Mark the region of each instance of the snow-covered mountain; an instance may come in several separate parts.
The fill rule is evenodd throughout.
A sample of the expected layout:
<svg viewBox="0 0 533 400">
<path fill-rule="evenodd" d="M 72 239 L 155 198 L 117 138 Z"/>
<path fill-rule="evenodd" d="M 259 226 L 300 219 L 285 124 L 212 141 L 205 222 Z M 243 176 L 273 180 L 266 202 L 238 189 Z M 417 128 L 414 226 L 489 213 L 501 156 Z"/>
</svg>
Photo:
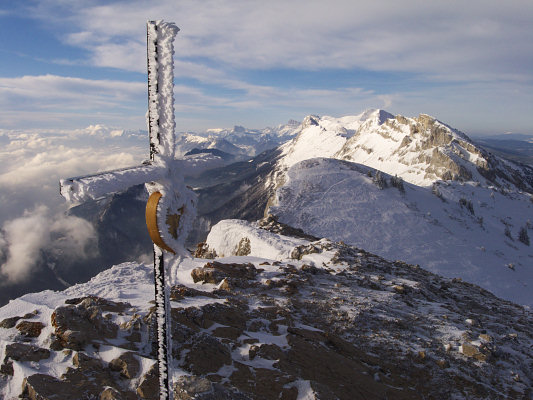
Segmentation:
<svg viewBox="0 0 533 400">
<path fill-rule="evenodd" d="M 297 231 L 268 219 L 256 224 L 232 220 L 215 225 L 207 240 L 208 245 L 191 258 L 169 265 L 172 346 L 171 377 L 174 398 L 208 400 L 341 399 L 447 399 L 530 398 L 532 385 L 533 319 L 524 308 L 498 298 L 477 286 L 429 273 L 418 266 L 386 260 L 358 248 L 341 243 L 293 236 Z M 0 308 L 0 399 L 158 399 L 158 383 L 153 340 L 155 335 L 152 267 L 130 262 L 108 269 L 88 282 L 59 292 L 48 291 L 26 295 Z"/>
<path fill-rule="evenodd" d="M 339 118 L 308 116 L 295 131 L 296 136 L 268 155 L 240 167 L 236 165 L 207 172 L 198 181 L 203 227 L 207 232 L 211 225 L 224 218 L 242 218 L 254 220 L 269 212 L 286 222 L 317 236 L 342 240 L 391 259 L 398 259 L 417 264 L 448 277 L 458 277 L 477 284 L 505 298 L 532 306 L 533 298 L 529 293 L 533 284 L 533 247 L 527 244 L 529 237 L 533 238 L 533 201 L 533 168 L 506 160 L 491 153 L 473 142 L 463 133 L 427 115 L 411 118 L 393 115 L 383 110 L 368 110 L 358 115 Z M 404 193 L 391 187 L 391 180 L 398 181 L 396 177 L 403 181 Z M 382 190 L 375 184 L 376 180 L 387 182 L 389 189 Z M 302 161 L 319 157 L 324 159 L 298 165 Z"/>
<path fill-rule="evenodd" d="M 211 135 L 206 137 L 196 134 L 186 133 L 178 137 L 176 141 L 176 157 L 181 158 L 193 150 L 197 149 L 202 150 L 206 149 L 215 150 L 215 149 L 223 152 L 229 155 L 240 157 L 242 159 L 248 157 L 247 151 L 231 143 L 223 138 Z"/>
<path fill-rule="evenodd" d="M 299 135 L 293 140 L 284 145 L 280 167 L 285 169 L 302 160 L 317 157 L 330 157 L 366 165 L 387 173 L 400 176 L 406 181 L 419 186 L 429 186 L 436 181 L 473 181 L 488 186 L 510 190 L 522 190 L 533 193 L 533 168 L 508 162 L 475 145 L 464 133 L 458 131 L 430 116 L 423 114 L 415 118 L 395 116 L 383 110 L 369 110 L 356 116 L 338 118 L 309 116 L 304 120 Z"/>
<path fill-rule="evenodd" d="M 172 381 L 176 399 L 248 399 L 461 398 L 532 398 L 533 321 L 531 315 L 533 278 L 532 225 L 533 168 L 499 158 L 473 143 L 466 135 L 427 115 L 412 118 L 394 116 L 382 110 L 371 110 L 343 118 L 307 116 L 301 124 L 250 136 L 243 128 L 212 131 L 202 140 L 189 135 L 180 144 L 197 143 L 175 165 L 185 172 L 198 194 L 199 216 L 189 242 L 207 236 L 192 257 L 169 265 L 171 292 Z M 28 294 L 0 308 L 0 398 L 59 399 L 86 398 L 114 399 L 157 398 L 158 382 L 155 368 L 152 269 L 138 261 L 112 266 L 85 284 L 75 285 L 63 291 Z M 148 243 L 142 221 L 145 196 L 140 186 L 78 207 L 70 212 L 93 220 L 100 235 L 98 249 L 102 256 L 141 255 Z M 261 134 L 295 138 L 248 160 L 225 165 L 227 152 L 210 145 L 209 134 L 227 149 L 253 155 Z M 77 277 L 75 271 L 54 266 L 55 273 L 64 280 L 71 273 L 73 283 Z M 85 277 L 99 270 L 83 264 Z"/>
<path fill-rule="evenodd" d="M 183 156 L 194 149 L 216 149 L 235 156 L 237 161 L 249 158 L 261 153 L 266 150 L 274 148 L 291 139 L 297 134 L 300 123 L 291 119 L 287 124 L 282 124 L 275 128 L 255 129 L 247 129 L 241 126 L 235 126 L 231 129 L 210 129 L 201 133 L 183 133 L 178 135 L 176 143 L 176 156 L 179 157 Z"/>
<path fill-rule="evenodd" d="M 458 277 L 480 285 L 502 297 L 533 307 L 533 298 L 530 293 L 533 285 L 533 251 L 528 237 L 533 236 L 533 168 L 500 158 L 474 144 L 466 135 L 427 115 L 411 118 L 392 115 L 382 110 L 370 110 L 358 115 L 339 118 L 308 116 L 303 122 L 298 136 L 281 147 L 281 154 L 266 183 L 278 191 L 269 202 L 269 212 L 285 222 L 316 236 L 342 240 L 391 259 L 399 259 L 422 266 L 447 277 Z M 402 192 L 393 189 L 383 190 L 383 184 L 391 187 L 391 180 L 403 184 Z"/>
<path fill-rule="evenodd" d="M 279 220 L 313 235 L 343 241 L 393 260 L 400 260 L 419 265 L 435 273 L 452 278 L 457 277 L 479 285 L 497 295 L 521 304 L 533 305 L 533 252 L 529 238 L 533 239 L 533 203 L 529 194 L 503 192 L 471 182 L 441 181 L 430 187 L 420 187 L 366 166 L 334 159 L 315 158 L 298 163 L 289 169 L 286 182 L 277 192 L 276 205 L 269 209 Z"/>
</svg>

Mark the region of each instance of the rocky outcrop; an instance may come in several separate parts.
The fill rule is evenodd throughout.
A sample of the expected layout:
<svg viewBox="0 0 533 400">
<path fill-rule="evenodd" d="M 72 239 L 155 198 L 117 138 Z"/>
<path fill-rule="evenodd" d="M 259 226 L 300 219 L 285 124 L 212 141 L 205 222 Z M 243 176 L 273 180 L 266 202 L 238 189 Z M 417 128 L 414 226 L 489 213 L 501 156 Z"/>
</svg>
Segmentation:
<svg viewBox="0 0 533 400">
<path fill-rule="evenodd" d="M 35 312 L 25 314 L 25 315 L 21 317 L 19 316 L 10 317 L 5 319 L 0 322 L 0 328 L 9 329 L 15 327 L 16 324 L 19 320 L 24 319 L 29 319 L 35 317 L 38 313 L 37 311 L 33 311 Z"/>
<path fill-rule="evenodd" d="M 258 221 L 258 226 L 263 229 L 277 234 L 299 238 L 310 240 L 314 241 L 320 239 L 312 235 L 306 233 L 301 229 L 292 227 L 286 224 L 279 222 L 275 216 L 271 214 L 269 214 Z"/>
<path fill-rule="evenodd" d="M 66 372 L 58 379 L 48 375 L 42 374 L 35 374 L 25 378 L 22 387 L 21 397 L 32 400 L 73 399 L 95 398 L 96 399 L 117 399 L 132 400 L 138 398 L 133 392 L 122 386 L 113 373 L 111 369 L 107 368 L 100 360 L 91 357 L 83 353 L 77 353 L 73 359 L 73 367 L 68 368 Z"/>
<path fill-rule="evenodd" d="M 159 376 L 158 372 L 157 363 L 154 363 L 147 373 L 142 377 L 138 386 L 136 390 L 137 395 L 142 399 L 153 400 L 159 399 Z"/>
<path fill-rule="evenodd" d="M 3 364 L 0 367 L 0 373 L 7 375 L 13 375 L 13 361 L 28 362 L 37 362 L 49 358 L 51 353 L 48 349 L 44 349 L 30 344 L 20 343 L 11 343 L 6 346 Z"/>
<path fill-rule="evenodd" d="M 103 312 L 108 311 L 121 311 L 128 307 L 124 304 L 110 302 L 103 299 L 91 297 L 81 299 L 72 299 L 69 305 L 57 308 L 52 315 L 51 322 L 54 329 L 54 341 L 52 345 L 53 349 L 57 350 L 65 348 L 79 351 L 96 340 L 102 340 L 115 338 L 119 328 L 112 322 L 104 318 Z"/>
<path fill-rule="evenodd" d="M 252 263 L 243 264 L 233 263 L 232 264 L 213 261 L 207 263 L 201 268 L 195 268 L 191 273 L 194 282 L 212 283 L 217 284 L 225 278 L 231 278 L 232 280 L 253 279 L 257 274 L 257 270 Z"/>
<path fill-rule="evenodd" d="M 474 143 L 463 133 L 424 113 L 414 118 L 409 118 L 399 115 L 395 117 L 391 115 L 380 124 L 375 120 L 368 120 L 359 127 L 356 134 L 351 137 L 333 157 L 354 162 L 359 162 L 390 174 L 397 173 L 411 183 L 426 185 L 438 180 L 451 181 L 475 181 L 488 186 L 502 187 L 508 189 L 516 189 L 533 193 L 533 168 L 526 165 L 510 162 L 494 155 Z M 414 172 L 420 177 L 412 177 Z"/>
<path fill-rule="evenodd" d="M 298 252 L 324 260 L 324 264 L 311 265 L 295 258 L 291 260 L 228 264 L 212 260 L 198 270 L 213 269 L 220 284 L 237 279 L 248 283 L 208 291 L 199 283 L 195 287 L 179 284 L 171 289 L 171 333 L 174 364 L 183 372 L 173 383 L 175 399 L 297 399 L 305 393 L 317 399 L 367 399 L 468 398 L 530 398 L 533 379 L 531 371 L 533 319 L 526 309 L 497 298 L 479 287 L 454 279 L 444 279 L 415 265 L 388 261 L 357 248 L 323 239 L 300 248 Z M 24 377 L 20 397 L 28 399 L 158 399 L 158 374 L 150 338 L 154 338 L 154 310 L 149 303 L 142 309 L 92 296 L 68 300 L 68 304 L 56 308 L 52 316 L 53 336 L 23 339 L 47 344 L 39 346 L 35 343 L 9 343 L 3 350 L 4 358 L 1 371 L 4 381 L 21 372 L 16 364 L 63 360 L 65 373 L 54 377 L 37 371 Z M 13 338 L 22 338 L 12 326 Z M 190 268 L 193 277 L 200 271 Z"/>
</svg>

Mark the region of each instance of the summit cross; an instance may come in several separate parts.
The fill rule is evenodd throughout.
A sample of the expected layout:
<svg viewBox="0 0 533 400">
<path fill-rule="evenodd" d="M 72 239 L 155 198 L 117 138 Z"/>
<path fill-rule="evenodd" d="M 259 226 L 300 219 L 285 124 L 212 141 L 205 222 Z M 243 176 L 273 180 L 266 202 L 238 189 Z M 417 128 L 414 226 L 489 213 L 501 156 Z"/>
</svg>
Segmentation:
<svg viewBox="0 0 533 400">
<path fill-rule="evenodd" d="M 170 330 L 169 280 L 168 265 L 179 265 L 181 258 L 187 254 L 183 243 L 193 222 L 195 214 L 195 197 L 191 190 L 186 187 L 174 161 L 175 130 L 173 85 L 174 73 L 173 56 L 174 52 L 173 43 L 179 29 L 175 24 L 159 21 L 147 21 L 148 118 L 149 140 L 149 159 L 139 166 L 115 170 L 92 175 L 60 180 L 60 193 L 70 202 L 81 202 L 102 197 L 107 194 L 124 190 L 133 185 L 144 183 L 150 196 L 146 208 L 146 221 L 149 233 L 154 243 L 154 271 L 157 327 L 160 400 L 172 398 L 170 370 L 171 349 Z"/>
</svg>

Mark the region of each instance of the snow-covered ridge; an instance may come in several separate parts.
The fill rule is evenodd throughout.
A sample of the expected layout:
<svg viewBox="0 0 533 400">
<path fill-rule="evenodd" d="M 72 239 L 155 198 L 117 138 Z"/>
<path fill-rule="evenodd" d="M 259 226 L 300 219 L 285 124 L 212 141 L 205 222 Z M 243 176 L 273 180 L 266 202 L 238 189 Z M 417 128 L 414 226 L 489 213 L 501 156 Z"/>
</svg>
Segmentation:
<svg viewBox="0 0 533 400">
<path fill-rule="evenodd" d="M 368 110 L 358 115 L 339 118 L 307 116 L 298 131 L 298 136 L 284 145 L 278 169 L 282 171 L 302 160 L 317 157 L 337 158 L 363 164 L 393 175 L 398 175 L 408 182 L 421 186 L 429 186 L 438 180 L 474 181 L 486 186 L 495 186 L 507 190 L 525 190 L 533 193 L 533 168 L 514 164 L 493 155 L 476 145 L 463 133 L 425 114 L 410 118 L 399 115 L 395 116 L 383 110 Z"/>
<path fill-rule="evenodd" d="M 471 183 L 441 182 L 429 188 L 413 185 L 364 165 L 333 159 L 317 158 L 300 162 L 289 169 L 285 184 L 276 191 L 276 205 L 269 209 L 280 221 L 318 237 L 325 237 L 351 244 L 389 259 L 397 259 L 422 266 L 433 272 L 451 278 L 458 277 L 481 286 L 499 296 L 532 307 L 531 285 L 533 285 L 533 250 L 524 236 L 533 237 L 533 204 L 529 195 L 519 193 L 503 194 L 496 190 Z"/>
<path fill-rule="evenodd" d="M 213 226 L 206 240 L 206 244 L 212 249 L 216 250 L 217 254 L 222 257 L 238 254 L 242 248 L 246 246 L 253 250 L 253 256 L 280 260 L 288 258 L 296 246 L 307 244 L 307 240 L 286 237 L 274 234 L 265 230 L 258 229 L 257 225 L 241 220 L 224 220 Z"/>
</svg>

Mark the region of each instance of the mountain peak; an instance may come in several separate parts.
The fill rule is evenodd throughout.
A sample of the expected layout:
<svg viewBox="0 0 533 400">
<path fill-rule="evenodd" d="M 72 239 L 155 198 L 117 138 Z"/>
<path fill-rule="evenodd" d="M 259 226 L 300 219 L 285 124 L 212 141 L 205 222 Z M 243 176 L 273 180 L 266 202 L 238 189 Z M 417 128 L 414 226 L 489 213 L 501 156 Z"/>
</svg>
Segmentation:
<svg viewBox="0 0 533 400">
<path fill-rule="evenodd" d="M 320 117 L 316 115 L 309 115 L 305 117 L 301 124 L 302 128 L 303 129 L 304 129 L 310 126 L 318 126 L 319 124 Z"/>
<path fill-rule="evenodd" d="M 375 121 L 380 125 L 384 123 L 389 119 L 395 118 L 394 117 L 394 115 L 382 109 L 366 109 L 361 115 L 361 120 L 365 121 L 370 120 Z"/>
</svg>

